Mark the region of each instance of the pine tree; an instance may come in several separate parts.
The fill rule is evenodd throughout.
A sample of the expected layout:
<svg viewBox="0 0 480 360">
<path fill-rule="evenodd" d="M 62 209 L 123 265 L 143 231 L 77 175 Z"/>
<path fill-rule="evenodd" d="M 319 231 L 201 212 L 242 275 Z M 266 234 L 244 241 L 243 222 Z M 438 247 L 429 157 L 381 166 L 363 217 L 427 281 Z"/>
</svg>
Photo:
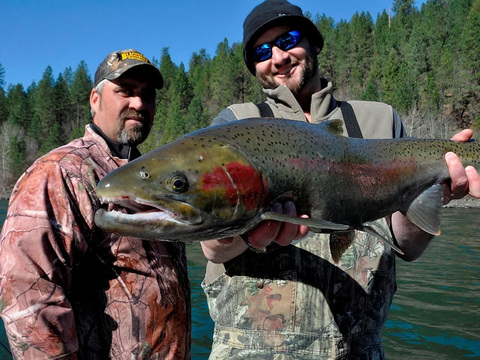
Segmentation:
<svg viewBox="0 0 480 360">
<path fill-rule="evenodd" d="M 211 102 L 209 110 L 210 113 L 216 114 L 231 103 L 230 100 L 232 97 L 233 89 L 231 89 L 230 75 L 229 58 L 230 49 L 229 46 L 228 41 L 225 37 L 224 41 L 217 46 L 216 55 L 212 60 L 210 82 L 211 98 Z"/>
<path fill-rule="evenodd" d="M 54 93 L 53 88 L 54 84 L 52 67 L 48 66 L 45 71 L 35 90 L 32 92 L 33 108 L 33 116 L 34 122 L 32 122 L 32 127 L 35 127 L 34 135 L 36 136 L 35 139 L 40 143 L 40 153 L 43 154 L 52 149 L 47 146 L 44 146 L 45 140 L 49 137 L 51 129 L 55 127 L 56 119 L 54 109 Z"/>
<path fill-rule="evenodd" d="M 0 125 L 6 121 L 8 115 L 7 102 L 7 97 L 4 89 L 5 83 L 4 84 L 5 71 L 1 63 L 0 64 Z"/>
<path fill-rule="evenodd" d="M 189 82 L 193 88 L 193 97 L 188 107 L 186 118 L 186 125 L 185 132 L 191 132 L 209 125 L 210 115 L 207 110 L 209 98 L 209 68 L 211 63 L 211 59 L 206 53 L 205 49 L 202 49 L 199 54 L 195 53 L 192 56 L 189 66 Z"/>
<path fill-rule="evenodd" d="M 72 113 L 72 101 L 70 95 L 68 84 L 62 73 L 60 73 L 53 88 L 55 121 L 54 128 L 50 129 L 49 137 L 53 137 L 53 132 L 58 128 L 60 133 L 56 135 L 57 141 L 51 143 L 52 147 L 51 149 L 67 142 L 68 136 L 71 132 L 71 126 L 70 128 Z"/>
<path fill-rule="evenodd" d="M 407 113 L 409 109 L 413 107 L 416 102 L 417 92 L 416 82 L 414 77 L 412 76 L 412 72 L 410 68 L 406 62 L 403 62 L 398 70 L 398 73 L 396 74 L 395 85 L 393 93 L 393 99 L 392 104 L 399 112 Z"/>
<path fill-rule="evenodd" d="M 63 77 L 67 83 L 69 88 L 71 87 L 73 81 L 73 77 L 74 77 L 72 68 L 69 66 L 67 67 L 66 67 L 62 74 L 63 76 Z"/>
<path fill-rule="evenodd" d="M 81 61 L 78 65 L 71 82 L 70 89 L 70 95 L 72 106 L 71 116 L 69 120 L 68 132 L 70 140 L 83 136 L 85 125 L 91 121 L 90 105 L 89 100 L 93 84 L 89 76 L 88 67 L 84 61 Z"/>
<path fill-rule="evenodd" d="M 351 31 L 350 30 L 350 24 L 344 20 L 341 20 L 337 25 L 337 27 L 335 39 L 335 43 L 331 45 L 333 45 L 333 51 L 335 55 L 335 58 L 333 66 L 335 70 L 335 77 L 333 80 L 335 84 L 340 90 L 341 92 L 348 88 L 348 84 L 351 72 L 352 72 L 352 64 L 350 64 L 349 60 L 347 55 L 349 47 Z"/>
<path fill-rule="evenodd" d="M 322 50 L 318 56 L 319 62 L 319 69 L 321 76 L 325 77 L 330 80 L 335 79 L 336 71 L 334 64 L 335 55 L 334 51 L 335 33 L 335 28 L 334 19 L 331 17 L 326 17 L 324 13 L 321 17 L 317 16 L 315 23 L 316 27 L 318 28 L 324 39 L 324 46 Z"/>
<path fill-rule="evenodd" d="M 361 14 L 356 13 L 352 18 L 350 28 L 351 33 L 350 38 L 350 45 L 349 52 L 351 55 L 349 61 L 352 67 L 349 85 L 354 92 L 355 96 L 358 97 L 361 91 L 365 91 L 367 79 L 373 60 L 373 30 L 374 28 L 373 21 L 369 13 L 362 12 Z"/>
<path fill-rule="evenodd" d="M 414 0 L 395 0 L 393 6 L 393 11 L 396 13 L 392 20 L 392 28 L 394 29 L 396 41 L 392 44 L 396 47 L 396 50 L 401 52 L 405 45 L 408 41 L 413 25 L 417 11 L 416 7 L 414 5 Z"/>
<path fill-rule="evenodd" d="M 464 52 L 463 64 L 465 69 L 471 74 L 471 80 L 475 86 L 480 85 L 480 47 L 479 43 L 480 29 L 480 0 L 475 0 L 467 17 L 461 36 L 462 51 Z"/>
<path fill-rule="evenodd" d="M 8 120 L 9 122 L 18 126 L 26 130 L 30 124 L 32 114 L 30 104 L 28 100 L 27 95 L 24 90 L 22 84 L 18 84 L 14 86 L 9 86 L 7 98 Z"/>
<path fill-rule="evenodd" d="M 4 89 L 1 87 L 0 88 L 0 125 L 4 123 L 7 119 L 8 116 L 7 99 Z"/>
<path fill-rule="evenodd" d="M 19 125 L 6 121 L 0 127 L 0 156 L 1 178 L 1 190 L 4 192 L 10 192 L 11 188 L 17 179 L 25 169 L 25 132 Z"/>
<path fill-rule="evenodd" d="M 464 95 L 468 104 L 469 110 L 472 119 L 477 127 L 480 127 L 480 48 L 479 44 L 480 24 L 480 0 L 475 0 L 467 17 L 461 37 L 462 54 L 463 54 L 462 62 L 463 68 L 467 74 Z"/>
<path fill-rule="evenodd" d="M 0 64 L 0 88 L 3 88 L 5 85 L 5 80 L 4 82 L 5 76 L 5 70 L 1 63 Z"/>
<path fill-rule="evenodd" d="M 186 111 L 191 100 L 192 96 L 187 75 L 184 68 L 183 64 L 181 64 L 177 71 L 168 91 L 168 97 L 167 114 L 166 114 L 164 130 L 161 143 L 164 144 L 170 142 L 186 133 Z"/>
<path fill-rule="evenodd" d="M 369 84 L 368 82 L 366 88 L 360 95 L 360 100 L 371 101 L 379 101 L 380 97 L 377 87 L 373 84 L 369 82 Z"/>
<path fill-rule="evenodd" d="M 141 151 L 144 152 L 151 150 L 159 146 L 163 143 L 162 140 L 164 133 L 169 103 L 169 98 L 168 93 L 177 70 L 177 68 L 170 57 L 168 48 L 163 48 L 159 66 L 159 68 L 163 78 L 163 88 L 157 91 L 156 108 L 156 112 L 154 116 L 154 122 L 150 134 L 144 143 L 140 147 Z M 158 66 L 154 58 L 153 63 Z"/>
<path fill-rule="evenodd" d="M 242 44 L 234 43 L 230 48 L 227 38 L 224 41 L 218 45 L 216 55 L 212 61 L 210 72 L 210 79 L 211 101 L 210 108 L 207 110 L 212 114 L 216 114 L 229 105 L 233 103 L 240 103 L 245 102 L 247 98 L 251 98 L 251 85 L 248 73 L 245 70 L 245 66 L 243 62 Z"/>
<path fill-rule="evenodd" d="M 381 94 L 380 92 L 381 100 L 389 104 L 393 104 L 395 97 L 395 89 L 396 81 L 398 78 L 398 74 L 400 67 L 400 62 L 399 57 L 395 49 L 392 48 L 386 61 L 382 68 L 381 81 Z"/>
</svg>

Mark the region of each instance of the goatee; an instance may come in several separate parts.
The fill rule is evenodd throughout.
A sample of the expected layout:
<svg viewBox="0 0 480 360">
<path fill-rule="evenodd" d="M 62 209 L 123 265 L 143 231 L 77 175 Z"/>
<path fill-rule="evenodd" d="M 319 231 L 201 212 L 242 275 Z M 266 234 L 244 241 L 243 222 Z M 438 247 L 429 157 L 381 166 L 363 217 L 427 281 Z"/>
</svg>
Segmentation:
<svg viewBox="0 0 480 360">
<path fill-rule="evenodd" d="M 122 126 L 117 135 L 118 142 L 125 145 L 132 146 L 136 146 L 140 144 L 147 138 L 150 131 L 150 126 L 151 122 L 145 115 L 141 113 L 131 109 L 127 109 L 122 113 L 121 118 L 122 123 L 124 124 L 128 118 L 134 118 L 138 119 L 142 123 L 134 125 L 131 129 L 126 129 L 125 126 Z"/>
</svg>

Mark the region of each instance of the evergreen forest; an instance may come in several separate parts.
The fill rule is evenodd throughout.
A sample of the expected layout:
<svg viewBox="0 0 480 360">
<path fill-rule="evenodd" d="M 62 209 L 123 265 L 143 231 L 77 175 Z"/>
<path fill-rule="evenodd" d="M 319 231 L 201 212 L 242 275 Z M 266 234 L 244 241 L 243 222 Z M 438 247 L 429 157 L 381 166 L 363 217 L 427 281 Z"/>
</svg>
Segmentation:
<svg viewBox="0 0 480 360">
<path fill-rule="evenodd" d="M 319 57 L 320 74 L 333 82 L 337 100 L 359 99 L 385 102 L 394 106 L 401 116 L 410 135 L 418 137 L 447 138 L 459 129 L 468 128 L 480 129 L 480 0 L 428 0 L 418 8 L 412 0 L 394 0 L 390 11 L 385 10 L 374 19 L 369 12 L 356 13 L 349 21 L 343 20 L 337 23 L 325 14 L 307 14 L 323 34 L 326 43 Z M 7 197 L 17 179 L 36 158 L 84 133 L 84 126 L 91 121 L 89 98 L 92 85 L 92 76 L 96 69 L 89 69 L 84 61 L 80 59 L 76 69 L 68 67 L 59 75 L 54 74 L 50 65 L 46 68 L 40 81 L 33 83 L 25 89 L 22 84 L 4 84 L 5 70 L 0 63 L 0 121 L 1 181 L 0 194 Z M 212 119 L 224 108 L 233 103 L 264 101 L 263 93 L 255 78 L 248 71 L 243 61 L 241 42 L 230 44 L 227 38 L 217 46 L 215 56 L 210 56 L 204 49 L 192 54 L 187 70 L 184 64 L 173 64 L 167 47 L 153 61 L 164 77 L 164 87 L 157 92 L 157 110 L 151 135 L 141 147 L 141 151 L 145 152 L 171 141 L 184 134 L 209 125 Z"/>
</svg>

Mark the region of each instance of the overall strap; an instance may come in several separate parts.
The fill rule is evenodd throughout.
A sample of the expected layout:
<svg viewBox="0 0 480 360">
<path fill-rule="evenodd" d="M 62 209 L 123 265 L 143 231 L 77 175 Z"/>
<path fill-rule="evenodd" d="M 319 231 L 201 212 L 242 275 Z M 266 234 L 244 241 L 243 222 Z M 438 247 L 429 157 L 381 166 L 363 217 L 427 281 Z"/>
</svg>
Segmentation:
<svg viewBox="0 0 480 360">
<path fill-rule="evenodd" d="M 336 101 L 340 103 L 340 108 L 344 117 L 344 121 L 349 137 L 356 138 L 363 138 L 363 136 L 356 117 L 354 112 L 352 106 L 345 101 Z"/>
<path fill-rule="evenodd" d="M 267 103 L 263 102 L 264 103 L 259 103 L 255 105 L 258 107 L 260 114 L 260 115 L 262 118 L 271 117 L 275 117 L 271 108 Z"/>
<path fill-rule="evenodd" d="M 344 101 L 338 101 L 340 104 L 340 108 L 342 112 L 344 119 L 345 124 L 349 137 L 358 138 L 363 138 L 361 130 L 359 126 L 358 121 L 352 107 L 348 102 Z M 259 103 L 255 105 L 258 107 L 261 117 L 274 117 L 273 111 L 270 106 L 266 103 Z"/>
</svg>

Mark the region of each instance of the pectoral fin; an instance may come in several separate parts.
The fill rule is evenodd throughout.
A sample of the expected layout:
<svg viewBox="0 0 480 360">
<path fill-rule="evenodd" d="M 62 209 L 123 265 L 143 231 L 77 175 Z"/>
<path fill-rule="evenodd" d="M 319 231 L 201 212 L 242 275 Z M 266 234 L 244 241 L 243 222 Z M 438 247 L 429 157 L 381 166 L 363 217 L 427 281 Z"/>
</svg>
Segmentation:
<svg viewBox="0 0 480 360">
<path fill-rule="evenodd" d="M 319 232 L 322 230 L 348 230 L 350 226 L 342 224 L 338 224 L 325 220 L 321 219 L 303 218 L 275 212 L 267 211 L 261 215 L 261 220 L 273 220 L 295 224 L 308 226 L 314 231 Z"/>
</svg>

